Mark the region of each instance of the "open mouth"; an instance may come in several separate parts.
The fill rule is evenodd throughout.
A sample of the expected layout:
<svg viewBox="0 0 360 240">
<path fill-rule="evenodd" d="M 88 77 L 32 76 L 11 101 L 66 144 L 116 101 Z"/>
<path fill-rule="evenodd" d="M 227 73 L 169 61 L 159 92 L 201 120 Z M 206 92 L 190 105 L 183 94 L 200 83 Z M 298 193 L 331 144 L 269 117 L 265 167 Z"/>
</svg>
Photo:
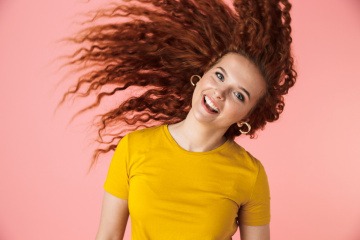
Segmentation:
<svg viewBox="0 0 360 240">
<path fill-rule="evenodd" d="M 210 98 L 208 98 L 205 94 L 203 99 L 204 103 L 208 110 L 209 110 L 214 113 L 219 113 L 219 109 L 211 102 Z"/>
</svg>

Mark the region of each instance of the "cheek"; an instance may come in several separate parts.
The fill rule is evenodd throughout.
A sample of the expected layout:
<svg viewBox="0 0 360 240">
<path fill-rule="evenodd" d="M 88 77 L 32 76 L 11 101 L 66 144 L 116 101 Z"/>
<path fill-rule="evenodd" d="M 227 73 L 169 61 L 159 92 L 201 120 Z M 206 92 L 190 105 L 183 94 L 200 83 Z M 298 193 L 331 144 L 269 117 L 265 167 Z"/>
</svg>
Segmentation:
<svg viewBox="0 0 360 240">
<path fill-rule="evenodd" d="M 201 91 L 200 88 L 201 90 L 200 86 L 197 85 L 194 89 L 193 92 L 192 97 L 192 101 L 193 103 L 197 101 L 200 101 L 202 97 Z"/>
<path fill-rule="evenodd" d="M 205 74 L 198 83 L 199 85 L 199 87 L 204 88 L 211 87 L 215 84 L 215 80 L 213 76 L 211 75 L 207 75 Z"/>
<path fill-rule="evenodd" d="M 235 121 L 239 121 L 241 120 L 247 115 L 251 108 L 247 106 L 242 105 L 235 102 L 233 102 L 233 105 L 232 103 L 230 107 L 229 105 L 230 111 L 229 111 L 231 115 L 232 116 L 234 117 L 232 118 L 237 120 Z"/>
<path fill-rule="evenodd" d="M 246 112 L 239 110 L 235 111 L 234 111 L 232 115 L 235 117 L 232 117 L 236 120 L 234 121 L 239 121 L 243 119 L 246 115 Z"/>
</svg>

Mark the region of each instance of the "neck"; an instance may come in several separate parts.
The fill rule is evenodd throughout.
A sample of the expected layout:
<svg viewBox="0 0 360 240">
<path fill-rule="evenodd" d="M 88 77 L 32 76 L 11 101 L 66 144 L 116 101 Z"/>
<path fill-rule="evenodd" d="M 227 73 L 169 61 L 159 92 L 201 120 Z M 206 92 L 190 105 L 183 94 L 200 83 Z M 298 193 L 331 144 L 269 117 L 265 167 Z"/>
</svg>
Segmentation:
<svg viewBox="0 0 360 240">
<path fill-rule="evenodd" d="M 182 121 L 178 123 L 169 126 L 169 130 L 171 134 L 175 140 L 180 146 L 186 150 L 196 152 L 203 152 L 212 150 L 222 145 L 226 140 L 224 136 L 227 129 L 222 129 L 216 128 L 210 123 L 203 123 L 199 122 L 191 117 L 189 112 L 186 118 Z"/>
</svg>

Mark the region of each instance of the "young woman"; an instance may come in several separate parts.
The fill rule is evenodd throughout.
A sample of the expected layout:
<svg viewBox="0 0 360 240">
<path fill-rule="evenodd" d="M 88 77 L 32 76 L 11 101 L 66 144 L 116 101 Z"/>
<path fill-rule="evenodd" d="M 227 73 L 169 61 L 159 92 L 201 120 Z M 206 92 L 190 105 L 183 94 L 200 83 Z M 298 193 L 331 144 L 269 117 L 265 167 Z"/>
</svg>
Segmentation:
<svg viewBox="0 0 360 240">
<path fill-rule="evenodd" d="M 118 106 L 99 117 L 99 142 L 107 144 L 108 148 L 95 150 L 93 165 L 99 153 L 115 150 L 104 186 L 105 190 L 100 224 L 96 239 L 122 239 L 130 215 L 132 226 L 132 239 L 231 239 L 239 226 L 242 240 L 259 240 L 270 239 L 270 193 L 266 173 L 262 163 L 234 141 L 235 137 L 245 133 L 252 136 L 268 122 L 277 120 L 284 107 L 283 97 L 294 84 L 296 79 L 291 52 L 290 2 L 286 1 L 264 0 L 235 1 L 232 8 L 218 0 L 134 0 L 99 11 L 91 22 L 100 17 L 123 18 L 121 23 L 110 23 L 88 27 L 69 40 L 83 45 L 71 58 L 70 64 L 81 64 L 84 71 L 74 88 L 64 95 L 64 101 L 69 94 L 79 94 L 81 88 L 85 88 L 85 96 L 94 93 L 97 97 L 96 102 L 80 112 L 96 107 L 104 98 L 118 93 L 133 91 L 137 93 L 123 97 Z M 111 137 L 107 142 L 103 137 Z"/>
</svg>

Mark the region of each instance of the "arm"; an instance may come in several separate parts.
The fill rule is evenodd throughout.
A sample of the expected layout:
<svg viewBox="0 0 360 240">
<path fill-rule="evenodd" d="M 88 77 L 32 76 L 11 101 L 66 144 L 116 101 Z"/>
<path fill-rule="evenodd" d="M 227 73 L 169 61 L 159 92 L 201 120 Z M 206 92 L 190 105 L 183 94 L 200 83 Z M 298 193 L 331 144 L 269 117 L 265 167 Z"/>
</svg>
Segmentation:
<svg viewBox="0 0 360 240">
<path fill-rule="evenodd" d="M 264 168 L 259 161 L 259 169 L 250 199 L 245 204 L 240 207 L 238 214 L 241 240 L 270 240 L 270 229 L 269 225 L 270 221 L 270 191 L 267 176 Z"/>
<path fill-rule="evenodd" d="M 240 225 L 240 232 L 241 240 L 270 240 L 270 231 L 269 224 L 265 225 L 259 226 L 256 226 Z"/>
<path fill-rule="evenodd" d="M 122 240 L 124 235 L 129 215 L 128 205 L 128 201 L 114 196 L 106 192 L 104 194 L 102 206 L 101 218 L 99 227 L 98 232 L 96 236 L 96 240 Z"/>
</svg>

